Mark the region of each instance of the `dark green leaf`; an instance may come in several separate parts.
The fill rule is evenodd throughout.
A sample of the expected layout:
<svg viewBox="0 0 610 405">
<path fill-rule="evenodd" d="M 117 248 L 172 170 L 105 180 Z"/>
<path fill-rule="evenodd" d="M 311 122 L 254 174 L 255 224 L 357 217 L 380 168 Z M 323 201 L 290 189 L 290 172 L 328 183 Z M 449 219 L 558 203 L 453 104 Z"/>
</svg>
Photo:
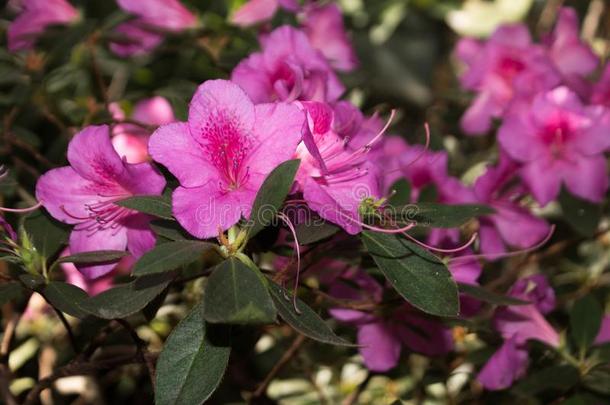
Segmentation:
<svg viewBox="0 0 610 405">
<path fill-rule="evenodd" d="M 57 263 L 76 263 L 83 264 L 104 263 L 108 263 L 117 261 L 126 256 L 128 253 L 124 251 L 106 250 L 83 252 L 67 256 L 62 257 L 57 260 Z"/>
<path fill-rule="evenodd" d="M 579 373 L 577 369 L 569 365 L 561 365 L 559 366 L 554 366 L 532 373 L 520 382 L 514 387 L 514 391 L 520 395 L 531 396 L 547 391 L 551 391 L 564 392 L 569 390 L 578 383 L 579 377 Z"/>
<path fill-rule="evenodd" d="M 206 320 L 215 323 L 244 324 L 270 323 L 275 321 L 276 315 L 276 310 L 268 290 L 264 277 L 235 258 L 230 258 L 219 264 L 208 279 L 204 296 L 205 307 L 204 314 Z"/>
<path fill-rule="evenodd" d="M 298 240 L 300 245 L 305 245 L 317 242 L 327 238 L 335 234 L 339 231 L 339 227 L 327 222 L 318 222 L 314 221 L 310 223 L 304 223 L 298 224 L 295 228 Z"/>
<path fill-rule="evenodd" d="M 170 240 L 175 240 L 173 241 L 189 239 L 189 236 L 181 227 L 176 221 L 166 220 L 153 220 L 150 224 L 151 229 L 158 235 Z"/>
<path fill-rule="evenodd" d="M 458 283 L 459 291 L 478 300 L 496 305 L 505 305 L 503 306 L 512 305 L 526 305 L 530 302 L 525 301 L 512 297 L 495 293 L 485 289 L 479 286 L 468 284 Z"/>
<path fill-rule="evenodd" d="M 175 241 L 161 244 L 144 254 L 134 265 L 132 273 L 137 276 L 164 272 L 176 269 L 182 266 L 190 264 L 200 258 L 203 252 L 213 247 L 212 243 L 193 241 L 181 240 L 183 241 Z"/>
<path fill-rule="evenodd" d="M 606 395 L 610 395 L 610 364 L 602 364 L 594 368 L 585 375 L 583 379 L 583 384 L 591 390 L 600 394 Z"/>
<path fill-rule="evenodd" d="M 204 321 L 202 305 L 199 304 L 178 324 L 168 338 L 158 360 L 156 377 L 155 400 L 156 405 L 202 404 L 209 398 L 219 385 L 225 372 L 228 363 L 230 352 L 228 328 L 221 325 L 209 325 Z"/>
<path fill-rule="evenodd" d="M 252 237 L 272 222 L 276 216 L 291 188 L 301 160 L 296 159 L 284 162 L 274 169 L 265 180 L 258 192 L 252 208 L 251 216 L 248 222 L 250 238 Z"/>
<path fill-rule="evenodd" d="M 44 294 L 48 301 L 56 308 L 65 313 L 73 316 L 77 318 L 82 319 L 89 315 L 89 312 L 82 308 L 82 303 L 89 298 L 88 294 L 83 290 L 72 284 L 55 281 L 51 281 L 44 289 Z"/>
<path fill-rule="evenodd" d="M 23 273 L 18 275 L 18 279 L 28 288 L 32 290 L 37 290 L 41 287 L 45 285 L 46 280 L 39 274 Z"/>
<path fill-rule="evenodd" d="M 19 298 L 23 295 L 24 291 L 22 285 L 17 282 L 14 281 L 3 284 L 0 284 L 0 306 L 1 306 L 8 302 Z"/>
<path fill-rule="evenodd" d="M 105 319 L 111 319 L 124 318 L 141 310 L 161 293 L 166 288 L 170 281 L 166 274 L 163 273 L 140 278 L 132 282 L 115 287 L 105 291 L 84 301 L 81 306 L 92 315 Z"/>
<path fill-rule="evenodd" d="M 561 193 L 559 198 L 559 202 L 562 209 L 563 217 L 570 226 L 579 233 L 584 236 L 592 236 L 596 231 L 602 215 L 602 209 L 601 205 L 592 203 L 575 197 L 564 189 Z"/>
<path fill-rule="evenodd" d="M 334 345 L 347 346 L 352 346 L 354 345 L 337 336 L 334 332 L 315 311 L 301 300 L 297 298 L 297 307 L 301 313 L 295 311 L 292 299 L 286 299 L 288 293 L 278 285 L 270 281 L 269 288 L 273 300 L 280 316 L 291 326 L 297 331 L 310 338 L 320 342 Z"/>
<path fill-rule="evenodd" d="M 579 349 L 584 352 L 588 349 L 595 339 L 600 328 L 603 315 L 603 311 L 598 301 L 593 296 L 587 296 L 575 302 L 570 312 L 570 333 L 574 342 Z"/>
<path fill-rule="evenodd" d="M 133 196 L 116 202 L 117 205 L 132 209 L 136 211 L 167 219 L 173 219 L 172 213 L 171 198 L 164 196 L 155 196 L 150 195 L 146 196 Z"/>
<path fill-rule="evenodd" d="M 386 208 L 386 213 L 403 222 L 408 222 L 415 221 L 418 226 L 426 227 L 449 228 L 459 227 L 473 218 L 486 215 L 493 214 L 494 210 L 488 206 L 482 205 L 448 205 L 433 203 L 418 203 Z"/>
<path fill-rule="evenodd" d="M 436 257 L 418 246 L 395 235 L 365 231 L 362 235 L 362 239 L 367 249 L 380 269 L 393 286 L 409 303 L 423 311 L 438 316 L 459 316 L 458 288 L 445 265 Z"/>
<path fill-rule="evenodd" d="M 55 255 L 61 246 L 67 243 L 70 229 L 67 225 L 61 223 L 53 219 L 44 210 L 39 210 L 32 213 L 25 218 L 23 225 L 25 230 L 30 237 L 34 245 L 43 256 L 48 257 Z"/>
</svg>

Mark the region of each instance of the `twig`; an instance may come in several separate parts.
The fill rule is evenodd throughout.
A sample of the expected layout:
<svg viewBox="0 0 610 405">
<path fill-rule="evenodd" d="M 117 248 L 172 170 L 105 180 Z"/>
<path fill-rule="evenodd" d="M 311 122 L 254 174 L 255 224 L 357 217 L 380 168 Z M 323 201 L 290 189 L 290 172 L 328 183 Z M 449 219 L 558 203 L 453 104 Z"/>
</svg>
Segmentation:
<svg viewBox="0 0 610 405">
<path fill-rule="evenodd" d="M 71 326 L 62 312 L 55 307 L 42 292 L 38 291 L 38 292 L 43 298 L 47 303 L 54 311 L 60 320 L 64 327 L 68 335 L 71 346 L 74 352 L 78 354 L 78 346 L 73 332 Z"/>
<path fill-rule="evenodd" d="M 291 361 L 298 350 L 299 350 L 306 340 L 306 337 L 303 335 L 298 335 L 295 339 L 291 345 L 281 358 L 274 366 L 253 394 L 253 397 L 256 398 L 261 397 L 266 391 L 270 383 L 286 364 Z"/>
<path fill-rule="evenodd" d="M 10 383 L 12 379 L 12 373 L 8 365 L 9 356 L 11 343 L 21 315 L 19 313 L 12 310 L 12 306 L 9 304 L 4 307 L 9 309 L 7 310 L 13 313 L 7 317 L 5 313 L 4 316 L 8 318 L 0 345 L 0 393 L 5 404 L 10 405 L 17 405 L 17 401 L 10 390 Z"/>
<path fill-rule="evenodd" d="M 155 386 L 155 364 L 153 359 L 149 354 L 145 341 L 140 338 L 136 331 L 129 322 L 123 319 L 115 319 L 119 324 L 125 328 L 136 345 L 137 349 L 137 355 L 140 359 L 142 363 L 146 365 L 153 389 L 154 392 Z"/>
</svg>

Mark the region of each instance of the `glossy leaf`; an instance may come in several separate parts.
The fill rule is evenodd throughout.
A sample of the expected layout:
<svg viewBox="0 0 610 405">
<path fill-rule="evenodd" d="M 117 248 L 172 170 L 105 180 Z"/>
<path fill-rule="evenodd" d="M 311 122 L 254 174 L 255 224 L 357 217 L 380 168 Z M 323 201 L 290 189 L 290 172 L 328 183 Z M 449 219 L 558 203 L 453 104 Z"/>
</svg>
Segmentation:
<svg viewBox="0 0 610 405">
<path fill-rule="evenodd" d="M 23 295 L 24 291 L 22 285 L 17 282 L 14 281 L 3 284 L 0 284 L 0 306 L 1 306 L 8 302 L 19 298 Z"/>
<path fill-rule="evenodd" d="M 228 364 L 230 352 L 228 328 L 224 326 L 207 324 L 203 317 L 202 305 L 198 304 L 191 311 L 175 328 L 168 338 L 157 362 L 155 397 L 155 405 L 201 404 L 205 402 L 217 388 L 221 381 Z"/>
<path fill-rule="evenodd" d="M 459 291 L 469 296 L 481 301 L 496 305 L 512 306 L 515 305 L 525 305 L 529 304 L 529 302 L 522 300 L 509 296 L 498 294 L 494 292 L 488 290 L 482 287 L 470 284 L 458 283 Z"/>
<path fill-rule="evenodd" d="M 72 284 L 56 281 L 51 281 L 44 289 L 44 295 L 53 306 L 63 312 L 77 318 L 82 319 L 89 315 L 88 311 L 82 307 L 82 303 L 89 298 L 88 294 L 80 288 Z"/>
<path fill-rule="evenodd" d="M 173 219 L 171 202 L 171 198 L 167 196 L 156 196 L 148 195 L 146 196 L 134 196 L 116 202 L 116 204 L 123 207 L 132 209 L 136 211 L 155 216 L 160 218 Z"/>
<path fill-rule="evenodd" d="M 362 239 L 367 249 L 380 269 L 398 293 L 414 306 L 425 312 L 433 315 L 450 317 L 459 315 L 458 289 L 447 267 L 436 257 L 418 246 L 395 235 L 365 231 L 362 235 Z"/>
<path fill-rule="evenodd" d="M 204 296 L 205 307 L 204 314 L 206 320 L 213 323 L 246 324 L 270 323 L 275 321 L 276 311 L 263 276 L 255 270 L 250 268 L 235 258 L 230 258 L 219 264 L 208 279 Z"/>
<path fill-rule="evenodd" d="M 256 196 L 248 224 L 250 237 L 254 236 L 273 221 L 282 205 L 291 188 L 301 160 L 291 160 L 282 163 L 272 171 L 263 183 Z"/>
<path fill-rule="evenodd" d="M 587 296 L 575 302 L 570 312 L 570 333 L 575 344 L 582 351 L 586 351 L 591 345 L 595 339 L 600 328 L 603 315 L 603 311 L 601 306 L 597 300 L 591 296 Z"/>
<path fill-rule="evenodd" d="M 189 241 L 184 240 L 180 241 L 175 241 L 161 244 L 144 254 L 136 263 L 133 268 L 132 273 L 137 276 L 164 272 L 173 270 L 196 261 L 200 258 L 204 251 L 211 249 L 213 245 L 211 243 L 196 241 Z"/>
<path fill-rule="evenodd" d="M 37 250 L 42 253 L 45 257 L 49 257 L 55 255 L 61 246 L 67 243 L 70 231 L 70 227 L 53 219 L 44 210 L 39 210 L 32 213 L 25 218 L 23 224 L 25 230 L 28 234 Z"/>
<path fill-rule="evenodd" d="M 324 343 L 343 346 L 354 346 L 334 333 L 334 332 L 320 316 L 311 308 L 301 300 L 297 298 L 296 305 L 300 313 L 296 312 L 291 298 L 286 299 L 290 294 L 277 284 L 270 282 L 269 288 L 272 298 L 280 316 L 285 321 L 296 330 L 302 334 L 314 340 Z"/>
<path fill-rule="evenodd" d="M 83 252 L 67 256 L 62 257 L 57 260 L 57 263 L 73 263 L 86 264 L 115 262 L 128 255 L 128 253 L 124 251 L 106 250 Z"/>
<path fill-rule="evenodd" d="M 404 222 L 415 221 L 417 225 L 423 227 L 452 228 L 461 226 L 473 218 L 486 215 L 493 214 L 494 210 L 488 206 L 482 205 L 467 204 L 455 205 L 448 205 L 433 203 L 419 203 L 393 207 L 387 207 L 388 212 L 392 217 Z"/>
</svg>

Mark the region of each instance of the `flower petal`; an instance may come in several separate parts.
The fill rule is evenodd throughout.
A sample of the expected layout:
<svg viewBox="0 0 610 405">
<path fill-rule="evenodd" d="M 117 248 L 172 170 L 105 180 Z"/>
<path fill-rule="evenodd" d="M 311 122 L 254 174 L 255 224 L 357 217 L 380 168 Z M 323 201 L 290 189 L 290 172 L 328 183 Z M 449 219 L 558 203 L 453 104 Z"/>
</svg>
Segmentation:
<svg viewBox="0 0 610 405">
<path fill-rule="evenodd" d="M 361 346 L 358 352 L 363 356 L 365 365 L 369 370 L 381 372 L 388 371 L 397 365 L 400 356 L 401 348 L 401 343 L 396 336 L 395 331 L 388 325 L 381 322 L 368 324 L 358 327 L 358 344 Z"/>
<path fill-rule="evenodd" d="M 84 226 L 75 227 L 72 231 L 69 242 L 70 250 L 72 254 L 95 251 L 106 250 L 116 250 L 120 251 L 125 250 L 127 243 L 127 230 L 124 226 L 114 229 L 110 227 L 94 230 L 88 229 Z M 89 265 L 77 264 L 76 266 L 81 273 L 88 279 L 95 279 L 104 275 L 110 272 L 117 266 L 118 262 L 112 262 L 114 263 Z"/>
</svg>

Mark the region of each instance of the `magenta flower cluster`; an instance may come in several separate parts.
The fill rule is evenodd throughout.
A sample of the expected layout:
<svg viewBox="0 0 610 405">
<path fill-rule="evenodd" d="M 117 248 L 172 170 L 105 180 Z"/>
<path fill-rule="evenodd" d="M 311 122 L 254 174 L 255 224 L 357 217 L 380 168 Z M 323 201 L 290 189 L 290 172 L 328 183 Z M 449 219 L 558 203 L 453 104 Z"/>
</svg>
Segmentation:
<svg viewBox="0 0 610 405">
<path fill-rule="evenodd" d="M 481 203 L 494 208 L 494 213 L 479 219 L 479 253 L 490 261 L 500 258 L 512 249 L 529 249 L 544 241 L 551 231 L 549 223 L 533 214 L 527 204 L 530 196 L 543 206 L 557 198 L 563 185 L 576 196 L 594 202 L 601 201 L 609 185 L 604 154 L 610 145 L 610 66 L 597 84 L 587 80 L 599 63 L 594 53 L 579 38 L 575 11 L 562 8 L 556 29 L 539 43 L 534 43 L 525 25 L 502 26 L 487 41 L 461 39 L 455 54 L 466 65 L 459 82 L 477 95 L 461 121 L 464 132 L 473 135 L 489 133 L 499 119 L 498 139 L 500 150 L 498 161 L 468 185 L 449 174 L 447 153 L 407 144 L 402 137 L 385 135 L 388 125 L 376 115 L 367 116 L 343 97 L 345 88 L 336 71 L 352 71 L 358 64 L 338 6 L 282 0 L 250 0 L 233 14 L 232 23 L 242 26 L 261 25 L 260 49 L 241 61 L 230 74 L 230 80 L 208 80 L 199 86 L 190 102 L 187 122 L 177 122 L 168 101 L 158 96 L 138 103 L 130 119 L 159 128 L 152 133 L 129 121 L 117 103 L 109 106 L 117 125 L 88 126 L 74 136 L 67 151 L 68 166 L 49 171 L 38 180 L 35 196 L 55 219 L 73 225 L 69 247 L 71 254 L 97 250 L 126 250 L 136 259 L 155 246 L 155 236 L 149 225 L 151 217 L 116 204 L 129 196 L 161 195 L 167 187 L 158 163 L 170 172 L 179 183 L 171 192 L 173 216 L 192 237 L 211 239 L 251 216 L 253 202 L 265 179 L 279 164 L 297 157 L 301 162 L 290 192 L 292 200 L 353 236 L 367 226 L 359 215 L 364 200 L 377 202 L 390 195 L 397 180 L 410 182 L 410 202 L 417 203 L 428 185 L 437 189 L 438 202 L 449 204 Z M 385 371 L 397 365 L 402 348 L 432 356 L 441 355 L 454 349 L 450 328 L 406 303 L 387 313 L 339 308 L 329 311 L 336 320 L 355 326 L 364 362 L 370 370 Z M 536 275 L 516 281 L 508 295 L 531 302 L 527 305 L 497 308 L 492 323 L 504 342 L 477 377 L 487 389 L 504 389 L 524 374 L 528 361 L 526 342 L 535 339 L 553 347 L 559 344 L 559 334 L 543 316 L 554 309 L 554 293 L 544 277 Z M 118 0 L 119 7 L 133 18 L 117 27 L 110 49 L 120 57 L 146 54 L 158 46 L 166 35 L 198 27 L 197 17 L 177 0 Z M 10 50 L 32 49 L 36 37 L 49 25 L 71 23 L 79 14 L 64 0 L 22 0 L 19 15 L 9 29 Z M 328 259 L 317 267 L 331 296 L 380 305 L 385 287 L 360 268 Z M 483 268 L 471 248 L 451 255 L 448 268 L 460 283 L 476 285 Z M 427 245 L 450 249 L 460 245 L 460 231 L 435 229 L 428 235 Z M 301 27 L 283 26 L 270 30 L 266 24 L 280 8 L 296 15 Z M 116 264 L 76 265 L 87 280 L 108 276 Z M 476 315 L 481 303 L 463 295 L 461 316 Z M 607 323 L 598 340 L 607 339 Z"/>
</svg>

